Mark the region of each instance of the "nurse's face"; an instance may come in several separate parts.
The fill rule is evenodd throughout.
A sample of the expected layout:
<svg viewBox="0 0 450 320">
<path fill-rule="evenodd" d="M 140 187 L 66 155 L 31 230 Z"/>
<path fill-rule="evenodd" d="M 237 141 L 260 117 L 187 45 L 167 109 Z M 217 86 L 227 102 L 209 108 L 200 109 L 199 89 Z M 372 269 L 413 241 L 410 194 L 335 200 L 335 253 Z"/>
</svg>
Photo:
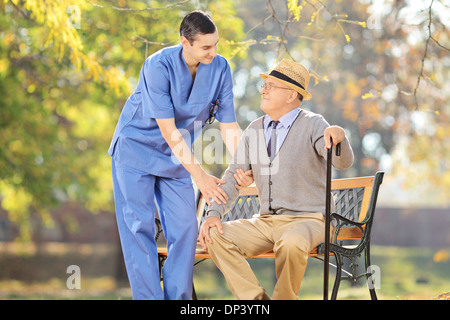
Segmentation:
<svg viewBox="0 0 450 320">
<path fill-rule="evenodd" d="M 186 61 L 188 65 L 195 65 L 199 63 L 210 64 L 214 58 L 217 54 L 217 50 L 219 38 L 218 31 L 210 34 L 198 34 L 193 40 L 192 45 L 185 37 L 181 36 L 181 42 L 183 46 L 184 54 Z"/>
</svg>

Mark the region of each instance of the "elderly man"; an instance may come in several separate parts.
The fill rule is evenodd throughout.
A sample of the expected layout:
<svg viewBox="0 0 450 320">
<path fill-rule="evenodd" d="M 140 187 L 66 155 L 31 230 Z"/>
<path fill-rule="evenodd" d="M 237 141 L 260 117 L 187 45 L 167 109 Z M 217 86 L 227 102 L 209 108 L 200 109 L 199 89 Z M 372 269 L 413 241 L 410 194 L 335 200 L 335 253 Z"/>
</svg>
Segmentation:
<svg viewBox="0 0 450 320">
<path fill-rule="evenodd" d="M 222 272 L 233 294 L 239 299 L 269 299 L 266 290 L 262 288 L 245 258 L 273 250 L 275 255 L 277 282 L 271 299 L 296 299 L 306 267 L 309 251 L 324 241 L 325 230 L 324 224 L 326 181 L 326 149 L 331 147 L 330 136 L 335 144 L 341 143 L 341 155 L 333 158 L 333 166 L 339 169 L 349 168 L 353 162 L 353 152 L 344 130 L 337 126 L 330 126 L 321 115 L 300 109 L 300 105 L 303 100 L 311 99 L 311 94 L 306 91 L 310 79 L 308 71 L 301 65 L 285 58 L 268 74 L 260 74 L 263 80 L 261 109 L 265 112 L 264 116 L 252 122 L 243 134 L 236 153 L 223 178 L 227 183 L 221 186 L 229 198 L 226 204 L 213 203 L 207 213 L 207 218 L 200 231 L 199 238 L 200 244 L 207 250 L 218 267 Z M 259 193 L 260 209 L 259 215 L 252 218 L 233 221 L 222 224 L 221 219 L 227 212 L 240 191 L 235 187 L 243 176 L 243 172 L 251 169 Z"/>
</svg>

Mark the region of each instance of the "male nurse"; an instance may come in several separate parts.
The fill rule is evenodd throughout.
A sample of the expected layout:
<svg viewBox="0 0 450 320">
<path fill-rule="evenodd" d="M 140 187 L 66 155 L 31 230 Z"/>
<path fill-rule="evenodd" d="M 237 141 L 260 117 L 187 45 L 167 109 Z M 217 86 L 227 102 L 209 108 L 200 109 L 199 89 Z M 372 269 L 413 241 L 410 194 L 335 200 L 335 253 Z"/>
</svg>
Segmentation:
<svg viewBox="0 0 450 320">
<path fill-rule="evenodd" d="M 195 198 L 191 175 L 199 189 L 209 202 L 226 203 L 227 196 L 220 186 L 225 182 L 205 172 L 194 157 L 192 151 L 192 144 L 204 125 L 217 119 L 220 124 L 221 133 L 228 150 L 233 156 L 242 132 L 235 118 L 230 67 L 226 59 L 216 53 L 219 38 L 216 26 L 208 15 L 200 11 L 194 11 L 185 16 L 180 26 L 180 44 L 160 50 L 146 59 L 141 70 L 137 87 L 126 102 L 118 121 L 108 153 L 112 156 L 112 177 L 118 227 L 127 272 L 134 299 L 191 299 L 193 268 L 197 234 Z M 168 249 L 168 257 L 163 268 L 164 290 L 161 289 L 155 238 L 155 204 L 159 214 Z M 244 186 L 252 182 L 251 174 L 242 172 L 241 176 Z"/>
</svg>

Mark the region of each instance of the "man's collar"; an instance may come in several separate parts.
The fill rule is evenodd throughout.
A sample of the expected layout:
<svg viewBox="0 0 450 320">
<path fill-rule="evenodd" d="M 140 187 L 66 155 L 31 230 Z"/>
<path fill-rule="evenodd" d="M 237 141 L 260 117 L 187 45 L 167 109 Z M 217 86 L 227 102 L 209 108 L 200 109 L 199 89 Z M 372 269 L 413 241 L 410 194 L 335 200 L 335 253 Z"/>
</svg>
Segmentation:
<svg viewBox="0 0 450 320">
<path fill-rule="evenodd" d="M 292 110 L 284 115 L 279 119 L 281 126 L 282 124 L 285 128 L 289 128 L 300 112 L 302 110 L 298 107 Z M 273 120 L 270 116 L 266 114 L 264 118 L 264 127 L 266 130 L 268 126 L 271 120 L 272 121 Z"/>
</svg>

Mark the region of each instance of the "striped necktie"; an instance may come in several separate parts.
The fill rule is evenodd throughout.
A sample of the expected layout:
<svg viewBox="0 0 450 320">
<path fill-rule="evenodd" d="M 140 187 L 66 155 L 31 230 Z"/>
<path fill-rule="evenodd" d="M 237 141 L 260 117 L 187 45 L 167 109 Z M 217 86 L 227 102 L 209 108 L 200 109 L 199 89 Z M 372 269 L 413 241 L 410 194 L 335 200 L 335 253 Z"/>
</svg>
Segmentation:
<svg viewBox="0 0 450 320">
<path fill-rule="evenodd" d="M 272 120 L 269 124 L 269 126 L 272 125 L 272 129 L 270 139 L 267 148 L 268 154 L 271 161 L 272 161 L 276 154 L 277 135 L 276 131 L 277 125 L 278 125 L 280 121 L 274 121 Z"/>
</svg>

